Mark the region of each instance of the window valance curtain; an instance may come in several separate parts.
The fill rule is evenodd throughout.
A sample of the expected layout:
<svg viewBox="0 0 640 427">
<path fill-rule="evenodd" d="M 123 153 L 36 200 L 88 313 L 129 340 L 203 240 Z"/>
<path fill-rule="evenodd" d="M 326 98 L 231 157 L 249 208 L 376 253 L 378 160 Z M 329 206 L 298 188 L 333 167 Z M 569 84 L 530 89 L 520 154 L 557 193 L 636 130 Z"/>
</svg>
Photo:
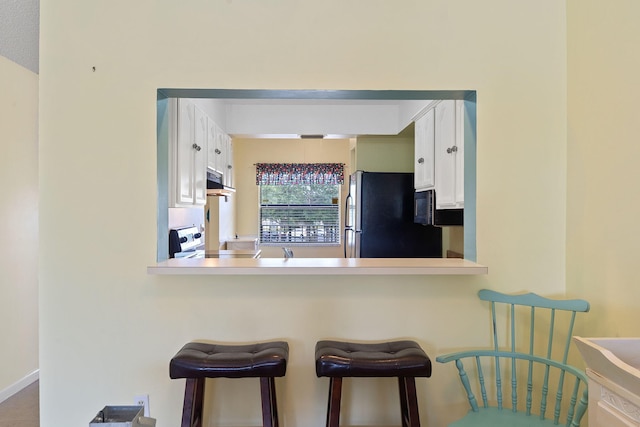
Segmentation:
<svg viewBox="0 0 640 427">
<path fill-rule="evenodd" d="M 258 163 L 256 166 L 256 185 L 294 185 L 327 184 L 340 185 L 344 183 L 344 164 L 340 163 Z"/>
</svg>

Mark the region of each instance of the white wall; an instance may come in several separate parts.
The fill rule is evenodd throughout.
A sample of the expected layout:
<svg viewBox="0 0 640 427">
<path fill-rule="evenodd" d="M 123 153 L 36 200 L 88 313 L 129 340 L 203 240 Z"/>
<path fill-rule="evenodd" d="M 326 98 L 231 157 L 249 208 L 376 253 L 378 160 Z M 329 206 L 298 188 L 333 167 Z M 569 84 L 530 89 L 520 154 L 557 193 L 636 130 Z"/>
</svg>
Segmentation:
<svg viewBox="0 0 640 427">
<path fill-rule="evenodd" d="M 328 381 L 315 378 L 312 349 L 319 338 L 383 339 L 402 336 L 418 340 L 433 357 L 446 351 L 486 342 L 485 306 L 477 302 L 476 291 L 482 287 L 560 295 L 565 292 L 566 68 L 566 3 L 553 0 L 475 0 L 414 2 L 328 1 L 293 0 L 254 2 L 211 0 L 207 2 L 82 2 L 63 0 L 41 4 L 40 132 L 41 240 L 40 245 L 41 349 L 41 426 L 83 425 L 105 404 L 129 404 L 135 394 L 149 392 L 152 413 L 161 427 L 179 423 L 184 383 L 168 379 L 168 361 L 184 342 L 196 338 L 229 341 L 281 338 L 290 341 L 291 356 L 287 377 L 277 382 L 284 426 L 323 425 Z M 146 267 L 156 260 L 156 91 L 158 87 L 305 89 L 357 89 L 476 90 L 478 97 L 477 261 L 489 266 L 490 274 L 482 277 L 223 277 L 159 277 L 146 275 Z M 440 427 L 467 409 L 452 366 L 435 366 L 433 378 L 418 381 L 423 424 Z M 398 424 L 396 385 L 386 380 L 384 392 L 363 380 L 351 382 L 346 392 L 346 424 Z M 256 381 L 219 381 L 228 393 L 214 393 L 216 414 L 210 422 L 226 425 L 258 424 L 260 416 Z M 70 236 L 83 236 L 81 250 Z"/>
<path fill-rule="evenodd" d="M 0 55 L 0 140 L 3 144 L 0 159 L 0 234 L 3 243 L 0 247 L 0 341 L 3 348 L 0 367 L 0 402 L 37 378 L 38 360 L 38 75 L 5 58 Z"/>
</svg>

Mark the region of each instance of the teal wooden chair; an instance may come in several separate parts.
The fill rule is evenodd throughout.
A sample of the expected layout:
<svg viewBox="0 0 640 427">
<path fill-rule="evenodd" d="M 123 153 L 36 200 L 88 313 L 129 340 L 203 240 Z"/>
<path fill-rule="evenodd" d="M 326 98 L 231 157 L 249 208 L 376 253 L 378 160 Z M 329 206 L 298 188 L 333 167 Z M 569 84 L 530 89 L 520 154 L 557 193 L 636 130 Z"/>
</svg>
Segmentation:
<svg viewBox="0 0 640 427">
<path fill-rule="evenodd" d="M 481 290 L 478 295 L 481 300 L 490 302 L 493 343 L 492 348 L 464 351 L 440 356 L 435 359 L 441 363 L 455 362 L 465 392 L 471 409 L 465 417 L 449 425 L 451 427 L 488 427 L 551 426 L 556 425 L 579 426 L 587 407 L 587 378 L 583 371 L 567 364 L 567 360 L 576 313 L 589 311 L 589 302 L 582 300 L 552 300 L 532 293 L 521 295 L 508 295 L 489 290 Z"/>
</svg>

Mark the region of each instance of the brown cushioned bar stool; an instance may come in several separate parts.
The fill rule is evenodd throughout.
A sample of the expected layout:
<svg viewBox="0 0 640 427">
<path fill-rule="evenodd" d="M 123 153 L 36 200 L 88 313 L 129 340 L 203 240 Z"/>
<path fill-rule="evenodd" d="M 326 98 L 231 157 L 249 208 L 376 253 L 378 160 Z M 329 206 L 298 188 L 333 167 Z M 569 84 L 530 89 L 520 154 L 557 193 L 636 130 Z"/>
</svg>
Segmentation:
<svg viewBox="0 0 640 427">
<path fill-rule="evenodd" d="M 378 343 L 357 343 L 325 340 L 317 342 L 315 355 L 316 359 L 316 372 L 318 377 L 330 377 L 330 384 L 326 427 L 338 427 L 340 419 L 340 408 L 342 381 L 343 377 L 397 377 L 399 385 L 400 407 L 403 427 L 420 427 L 415 381 L 415 377 L 431 377 L 431 362 L 428 356 L 416 342 L 407 340 Z"/>
<path fill-rule="evenodd" d="M 186 378 L 186 382 L 182 422 L 181 427 L 198 427 L 202 425 L 202 412 L 204 397 L 205 378 L 236 378 L 259 377 L 260 381 L 263 421 L 263 427 L 278 427 L 277 406 L 274 377 L 281 377 L 285 375 L 288 356 L 288 343 L 281 341 L 271 341 L 262 343 L 234 345 L 227 345 L 193 342 L 187 343 L 170 361 L 170 379 Z"/>
</svg>

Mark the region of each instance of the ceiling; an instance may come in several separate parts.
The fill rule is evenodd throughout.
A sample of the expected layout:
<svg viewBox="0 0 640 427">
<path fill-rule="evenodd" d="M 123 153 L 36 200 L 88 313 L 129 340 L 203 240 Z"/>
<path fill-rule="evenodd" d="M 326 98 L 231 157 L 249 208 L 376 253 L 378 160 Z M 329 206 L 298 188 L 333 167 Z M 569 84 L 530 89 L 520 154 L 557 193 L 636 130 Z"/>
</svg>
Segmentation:
<svg viewBox="0 0 640 427">
<path fill-rule="evenodd" d="M 232 99 L 210 98 L 191 99 L 221 126 L 223 131 L 235 137 L 264 138 L 292 138 L 309 137 L 332 138 L 346 138 L 364 135 L 396 135 L 402 132 L 433 100 L 371 99 L 314 99 L 238 98 Z"/>
<path fill-rule="evenodd" d="M 0 0 L 0 55 L 5 57 L 37 74 L 39 73 L 39 18 L 40 0 Z"/>
</svg>

